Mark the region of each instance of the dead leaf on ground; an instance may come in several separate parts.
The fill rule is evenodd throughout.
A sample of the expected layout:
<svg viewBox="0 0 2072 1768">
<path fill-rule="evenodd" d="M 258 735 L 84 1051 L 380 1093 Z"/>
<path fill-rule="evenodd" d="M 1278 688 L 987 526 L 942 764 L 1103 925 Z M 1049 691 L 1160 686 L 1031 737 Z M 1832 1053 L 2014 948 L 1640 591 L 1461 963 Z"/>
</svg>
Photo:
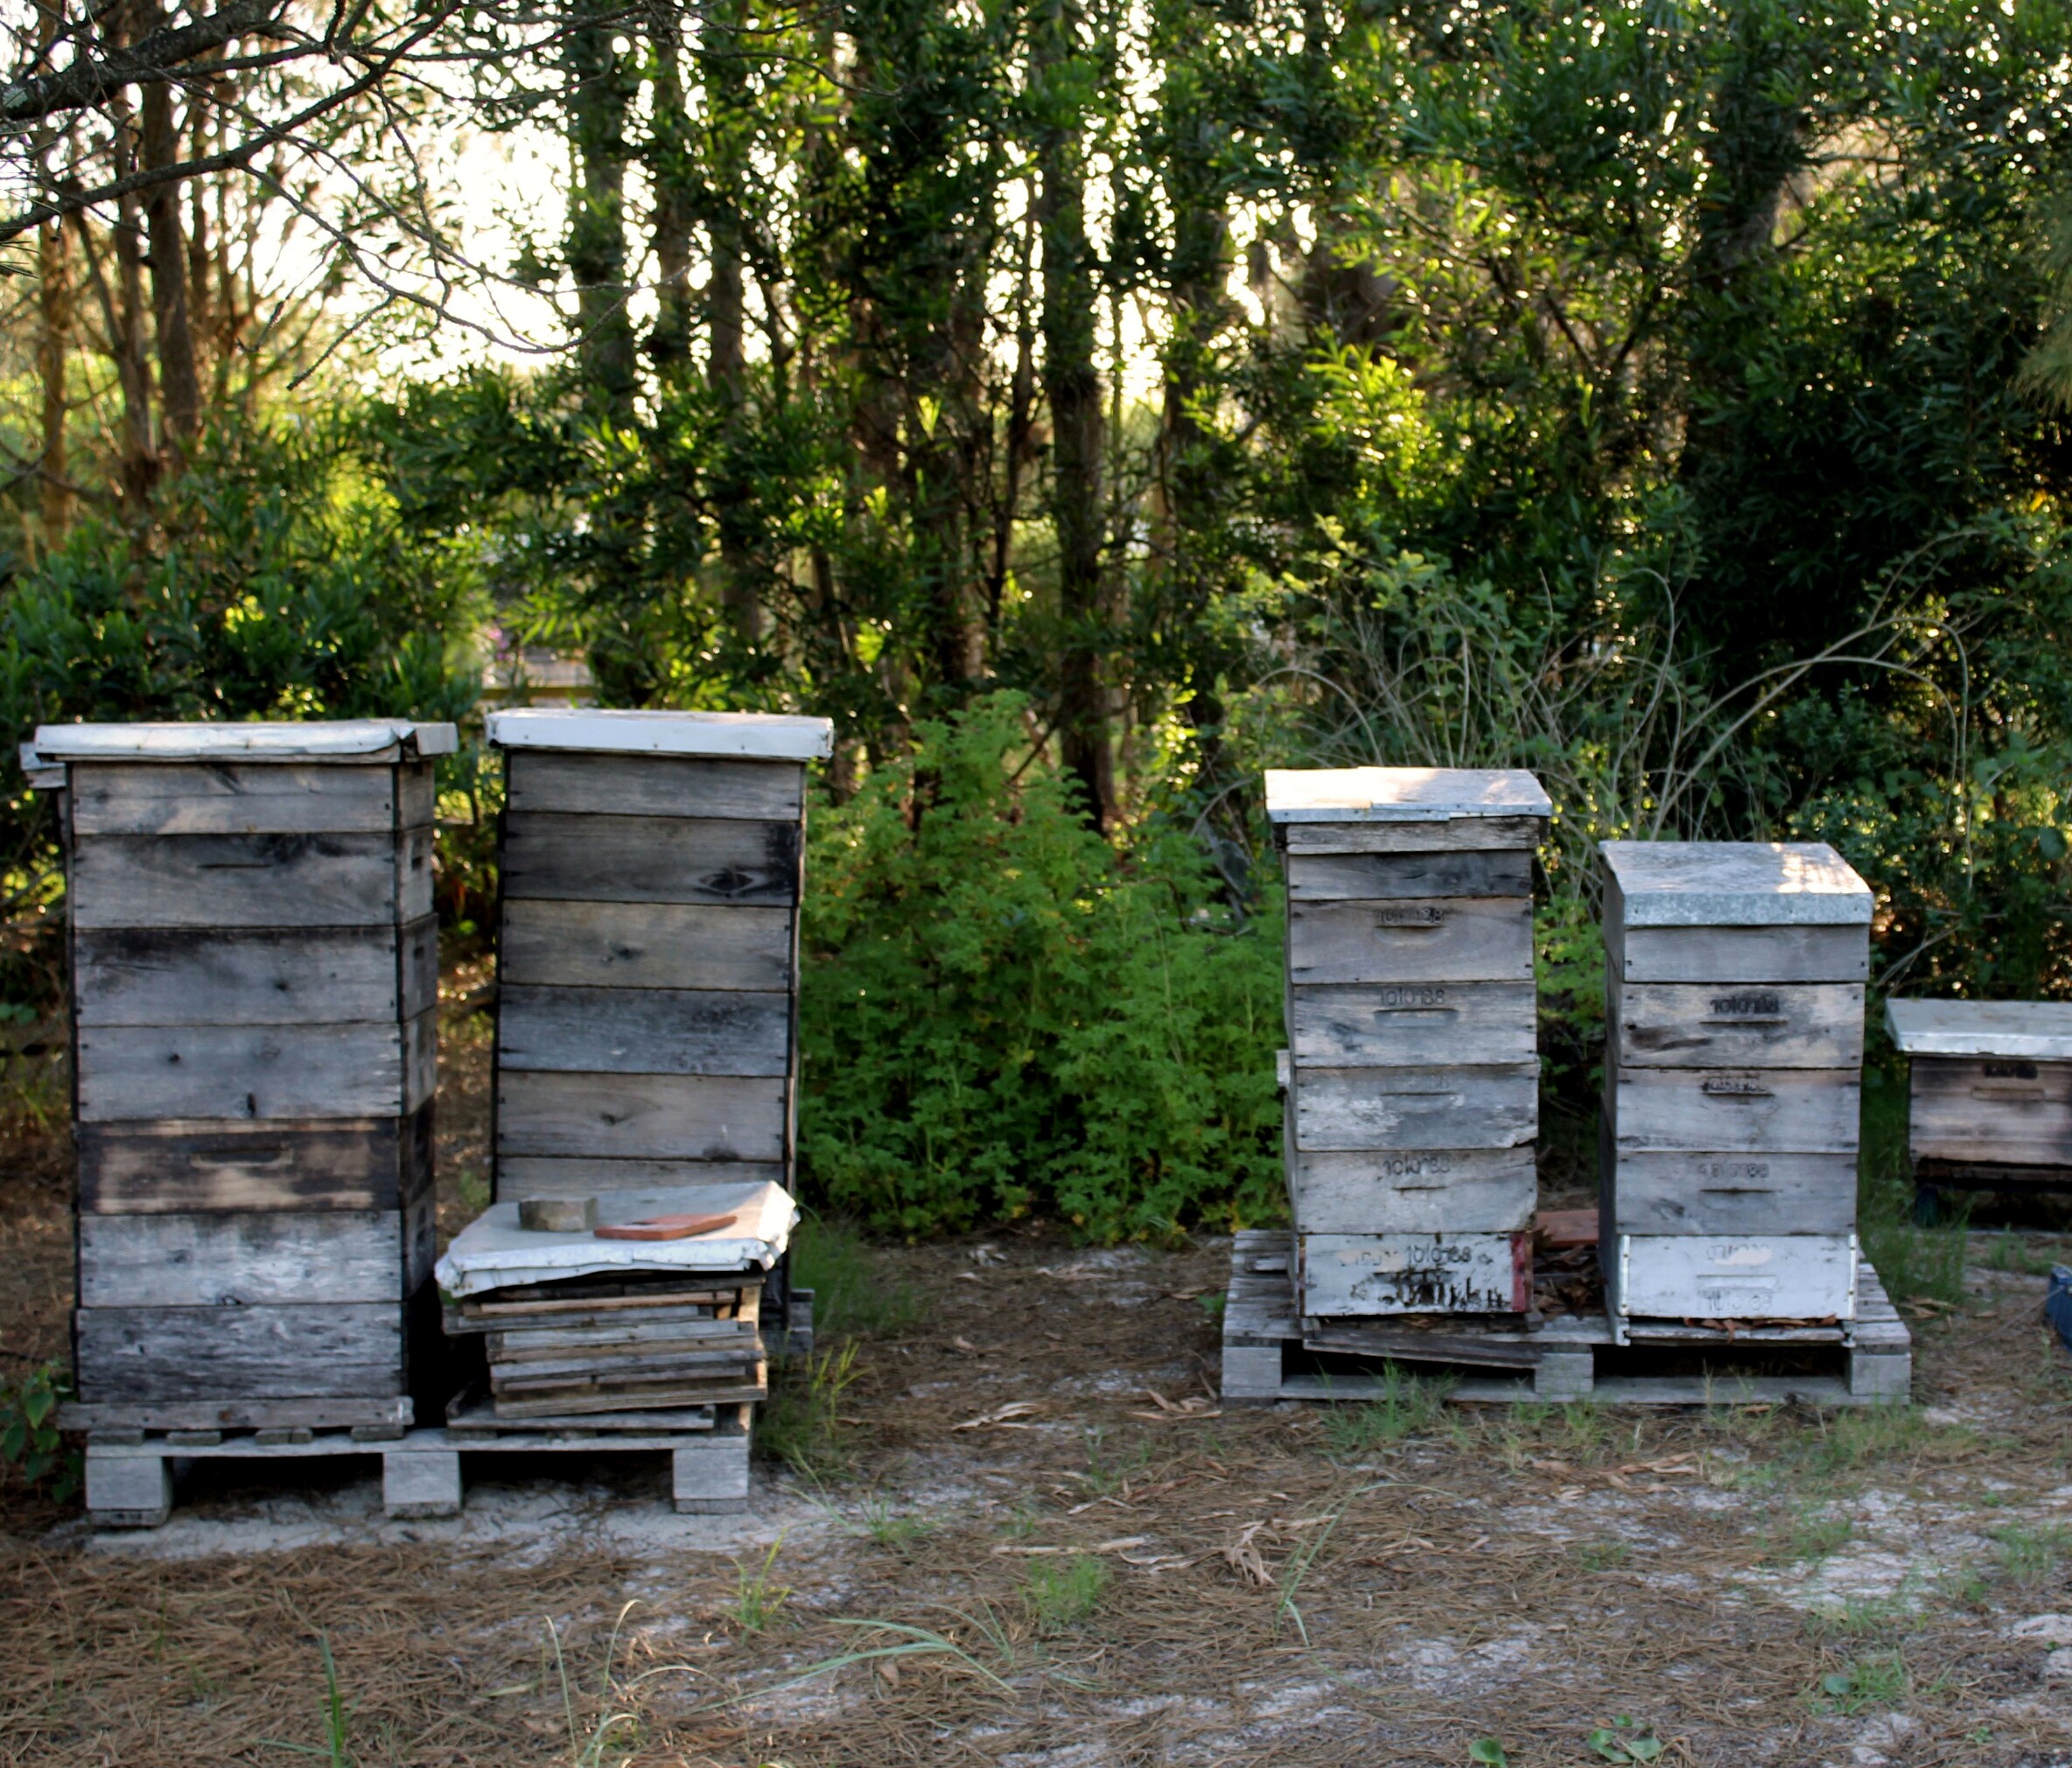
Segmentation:
<svg viewBox="0 0 2072 1768">
<path fill-rule="evenodd" d="M 954 1432 L 989 1428 L 1012 1429 L 1032 1428 L 1020 1422 L 1042 1410 L 1040 1402 L 1021 1401 L 1009 1403 L 991 1412 L 953 1424 L 950 1428 Z"/>
</svg>

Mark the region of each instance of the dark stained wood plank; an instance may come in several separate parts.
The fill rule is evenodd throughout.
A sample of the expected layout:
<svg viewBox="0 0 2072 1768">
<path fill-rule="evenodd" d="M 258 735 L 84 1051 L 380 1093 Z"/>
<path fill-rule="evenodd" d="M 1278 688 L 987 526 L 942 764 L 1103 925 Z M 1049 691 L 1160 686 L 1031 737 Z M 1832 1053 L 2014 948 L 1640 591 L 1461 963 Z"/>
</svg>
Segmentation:
<svg viewBox="0 0 2072 1768">
<path fill-rule="evenodd" d="M 1533 975 L 1531 903 L 1526 898 L 1486 898 L 1372 902 L 1292 903 L 1289 905 L 1289 977 L 1293 983 L 1404 983 L 1481 981 L 1530 981 Z"/>
<path fill-rule="evenodd" d="M 788 994 L 600 988 L 546 988 L 506 985 L 500 989 L 498 1013 L 499 1066 L 503 1071 L 783 1076 L 789 1068 L 792 1003 Z"/>
<path fill-rule="evenodd" d="M 1634 1066 L 1844 1068 L 1860 1066 L 1865 1048 L 1864 988 L 1859 984 L 1624 983 L 1614 979 L 1606 1003 L 1614 1061 Z"/>
<path fill-rule="evenodd" d="M 434 1108 L 428 1102 L 410 1115 L 325 1122 L 190 1122 L 81 1123 L 77 1129 L 80 1208 L 85 1212 L 130 1213 L 269 1210 L 389 1210 L 430 1191 Z"/>
<path fill-rule="evenodd" d="M 1415 899 L 1481 897 L 1530 897 L 1532 886 L 1532 852 L 1520 848 L 1497 850 L 1376 854 L 1289 854 L 1284 861 L 1289 897 L 1297 901 Z"/>
<path fill-rule="evenodd" d="M 500 929 L 499 973 L 506 985 L 592 985 L 620 988 L 781 990 L 791 984 L 794 912 L 790 908 L 710 905 L 527 900 L 506 898 Z"/>
<path fill-rule="evenodd" d="M 783 1160 L 788 1124 L 789 1081 L 780 1079 L 723 1077 L 504 1073 L 498 1078 L 497 1124 L 500 1157 L 530 1155 L 640 1159 L 776 1162 Z"/>
<path fill-rule="evenodd" d="M 406 1305 L 392 1302 L 245 1307 L 149 1308 L 80 1308 L 75 1317 L 80 1399 L 87 1405 L 263 1401 L 309 1397 L 377 1397 L 403 1394 L 406 1381 Z"/>
<path fill-rule="evenodd" d="M 2072 1165 L 2072 1064 L 2033 1061 L 2023 1059 L 1964 1059 L 1918 1057 L 1912 1059 L 1909 1146 L 1914 1159 L 2052 1166 Z"/>
<path fill-rule="evenodd" d="M 437 811 L 436 764 L 429 759 L 403 763 L 397 768 L 396 823 L 399 828 L 413 828 L 435 824 Z"/>
<path fill-rule="evenodd" d="M 402 832 L 249 835 L 94 836 L 74 841 L 68 884 L 69 908 L 74 928 L 217 928 L 380 926 L 412 921 L 431 913 L 430 829 Z"/>
<path fill-rule="evenodd" d="M 798 822 L 804 812 L 804 767 L 796 762 L 515 749 L 508 751 L 508 804 L 513 814 L 559 813 Z"/>
<path fill-rule="evenodd" d="M 694 902 L 788 905 L 797 900 L 800 825 L 788 822 L 542 814 L 506 815 L 501 886 L 505 899 L 546 898 L 601 901 Z"/>
<path fill-rule="evenodd" d="M 438 941 L 436 919 L 428 916 L 405 928 L 382 926 L 310 929 L 106 928 L 81 930 L 74 945 L 75 1010 L 80 1026 L 251 1025 L 395 1022 L 428 1011 L 437 1003 Z"/>
<path fill-rule="evenodd" d="M 382 832 L 397 826 L 397 771 L 392 765 L 196 764 L 80 763 L 71 768 L 74 828 L 80 835 L 261 835 Z"/>
</svg>

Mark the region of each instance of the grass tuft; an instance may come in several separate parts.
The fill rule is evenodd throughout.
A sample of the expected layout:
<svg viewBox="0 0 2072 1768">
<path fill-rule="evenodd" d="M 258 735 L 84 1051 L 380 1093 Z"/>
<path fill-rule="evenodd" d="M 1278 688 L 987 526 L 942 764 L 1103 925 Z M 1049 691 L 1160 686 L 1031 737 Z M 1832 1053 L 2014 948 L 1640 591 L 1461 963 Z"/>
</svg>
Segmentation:
<svg viewBox="0 0 2072 1768">
<path fill-rule="evenodd" d="M 1450 1381 L 1418 1378 L 1392 1362 L 1385 1366 L 1380 1394 L 1362 1403 L 1335 1406 L 1325 1416 L 1326 1437 L 1331 1453 L 1339 1457 L 1351 1456 L 1432 1430 L 1442 1414 Z"/>
<path fill-rule="evenodd" d="M 1048 1637 L 1083 1624 L 1096 1611 L 1112 1578 L 1109 1566 L 1096 1556 L 1082 1554 L 1053 1560 L 1038 1561 L 1031 1566 L 1025 1585 L 1024 1601 L 1037 1632 Z"/>
</svg>

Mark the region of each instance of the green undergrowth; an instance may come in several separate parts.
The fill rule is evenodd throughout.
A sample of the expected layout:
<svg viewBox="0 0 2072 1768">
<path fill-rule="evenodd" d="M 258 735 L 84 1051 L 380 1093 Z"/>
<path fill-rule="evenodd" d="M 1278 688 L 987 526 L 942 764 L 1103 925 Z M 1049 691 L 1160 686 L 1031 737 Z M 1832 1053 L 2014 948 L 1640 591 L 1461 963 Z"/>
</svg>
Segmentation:
<svg viewBox="0 0 2072 1768">
<path fill-rule="evenodd" d="M 1964 1303 L 1967 1233 L 1962 1212 L 1925 1227 L 1914 1220 L 1913 1181 L 1907 1150 L 1908 1079 L 1905 1064 L 1887 1052 L 1872 1055 L 1865 1065 L 1858 1191 L 1858 1234 L 1864 1254 L 1875 1268 L 1889 1298 L 1895 1303 L 1928 1301 L 1954 1309 Z"/>
</svg>

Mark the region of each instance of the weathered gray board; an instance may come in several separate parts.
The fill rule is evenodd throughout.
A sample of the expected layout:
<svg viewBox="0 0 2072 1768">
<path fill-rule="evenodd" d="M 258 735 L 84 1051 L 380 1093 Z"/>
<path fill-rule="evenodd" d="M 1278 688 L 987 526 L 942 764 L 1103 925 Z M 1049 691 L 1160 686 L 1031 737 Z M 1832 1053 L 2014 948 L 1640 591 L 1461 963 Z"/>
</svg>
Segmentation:
<svg viewBox="0 0 2072 1768">
<path fill-rule="evenodd" d="M 496 1108 L 500 1153 L 641 1160 L 775 1163 L 786 1160 L 790 1086 L 786 1079 L 514 1072 L 499 1078 Z"/>
<path fill-rule="evenodd" d="M 432 913 L 432 830 L 423 826 L 391 833 L 157 835 L 112 835 L 74 838 L 68 885 L 69 911 L 74 928 L 260 928 L 388 926 L 412 922 Z"/>
<path fill-rule="evenodd" d="M 1529 898 L 1464 898 L 1378 902 L 1292 903 L 1288 912 L 1288 975 L 1296 985 L 1488 981 L 1530 982 L 1532 977 L 1532 912 Z"/>
<path fill-rule="evenodd" d="M 1870 889 L 1831 847 L 1824 843 L 1771 843 L 1735 842 L 1611 841 L 1599 845 L 1606 884 L 1604 919 L 1629 930 L 1658 927 L 1727 927 L 1840 926 L 1867 929 L 1873 908 Z"/>
<path fill-rule="evenodd" d="M 1631 983 L 1614 978 L 1607 991 L 1606 1010 L 1614 1061 L 1625 1066 L 1842 1069 L 1860 1067 L 1864 1047 L 1864 988 L 1858 984 Z"/>
<path fill-rule="evenodd" d="M 430 1274 L 434 1253 L 434 1198 L 427 1190 L 405 1210 L 312 1212 L 272 1211 L 201 1214 L 82 1215 L 79 1222 L 79 1295 L 85 1307 L 248 1308 L 301 1303 L 392 1302 L 416 1290 Z"/>
<path fill-rule="evenodd" d="M 1854 1154 L 1859 1143 L 1860 1072 L 1857 1069 L 1680 1069 L 1634 1067 L 1614 1070 L 1605 1099 L 1615 1147 L 1620 1151 L 1679 1151 L 1703 1154 L 1772 1153 Z"/>
<path fill-rule="evenodd" d="M 1288 854 L 1426 854 L 1512 849 L 1530 854 L 1546 836 L 1544 820 L 1536 816 L 1491 817 L 1474 816 L 1440 821 L 1365 823 L 1288 823 L 1277 828 L 1277 837 Z"/>
<path fill-rule="evenodd" d="M 1434 1149 L 1509 1149 L 1530 1143 L 1537 1131 L 1538 1066 L 1537 1060 L 1500 1066 L 1380 1069 L 1296 1068 L 1292 1091 L 1297 1148 L 1306 1153 L 1320 1150 L 1396 1150 L 1419 1152 Z"/>
<path fill-rule="evenodd" d="M 1288 854 L 1284 867 L 1289 898 L 1296 901 L 1435 899 L 1485 897 L 1530 897 L 1533 855 L 1526 847 L 1503 849 L 1378 854 Z"/>
<path fill-rule="evenodd" d="M 1489 1150 L 1306 1152 L 1294 1148 L 1292 1121 L 1287 1129 L 1286 1167 L 1292 1216 L 1298 1230 L 1307 1233 L 1514 1233 L 1530 1227 L 1536 1199 L 1536 1172 L 1530 1146 Z"/>
<path fill-rule="evenodd" d="M 1531 1304 L 1531 1235 L 1449 1232 L 1428 1233 L 1297 1233 L 1298 1298 L 1303 1313 L 1321 1317 L 1432 1313 L 1524 1312 Z"/>
<path fill-rule="evenodd" d="M 542 750 L 524 752 L 511 766 L 508 812 L 520 817 L 542 813 L 711 819 L 794 824 L 804 816 L 804 768 L 781 762 L 700 757 L 578 753 Z"/>
<path fill-rule="evenodd" d="M 506 898 L 500 929 L 499 974 L 503 986 L 588 986 L 630 989 L 788 991 L 792 981 L 794 915 L 790 908 L 710 905 L 554 901 Z"/>
<path fill-rule="evenodd" d="M 796 902 L 802 829 L 797 822 L 754 822 L 730 820 L 537 813 L 507 816 L 504 826 L 501 887 L 509 898 L 788 905 Z M 536 756 L 513 758 L 514 773 Z"/>
<path fill-rule="evenodd" d="M 75 1014 L 81 1027 L 310 1024 L 410 1021 L 436 1007 L 438 996 L 438 927 L 430 917 L 404 926 L 332 927 L 304 930 L 108 929 L 81 931 L 75 942 Z"/>
<path fill-rule="evenodd" d="M 1602 925 L 1611 974 L 1629 982 L 1720 985 L 1862 983 L 1868 975 L 1869 947 L 1866 931 L 1856 926 L 1683 927 L 1622 928 L 1607 917 Z"/>
<path fill-rule="evenodd" d="M 1848 1319 L 1852 1313 L 1857 1286 L 1858 1245 L 1854 1233 L 1822 1235 L 1620 1235 L 1604 1243 L 1607 1309 L 1617 1324 L 1630 1317 L 1720 1319 Z"/>
<path fill-rule="evenodd" d="M 399 1209 L 431 1185 L 432 1107 L 428 1103 L 407 1118 L 284 1122 L 183 1122 L 88 1123 L 78 1126 L 79 1201 L 81 1212 L 115 1214 L 280 1209 L 296 1211 Z"/>
<path fill-rule="evenodd" d="M 228 1306 L 80 1308 L 75 1317 L 80 1400 L 89 1405 L 398 1396 L 409 1391 L 406 1346 L 410 1309 L 398 1300 L 382 1303 L 331 1303 L 244 1307 Z"/>
<path fill-rule="evenodd" d="M 2022 1058 L 1965 1059 L 1916 1056 L 1912 1059 L 1909 1146 L 1913 1159 L 2061 1167 L 2072 1166 L 2072 1063 L 2038 1061 Z"/>
<path fill-rule="evenodd" d="M 619 987 L 546 988 L 505 983 L 500 993 L 498 1061 L 500 1070 L 760 1076 L 784 1076 L 789 1070 L 792 1042 L 791 1000 L 788 992 L 752 993 Z"/>
<path fill-rule="evenodd" d="M 1600 1178 L 1600 1219 L 1607 1235 L 1627 1233 L 1642 1235 L 1847 1234 L 1857 1224 L 1858 1161 L 1850 1154 L 1767 1153 L 1755 1155 L 1649 1151 L 1613 1153 Z"/>
<path fill-rule="evenodd" d="M 80 765 L 72 790 L 71 814 L 74 835 L 256 835 L 380 832 L 433 823 L 436 793 L 431 763 L 421 761 L 396 765 L 244 763 L 208 764 L 100 763 Z"/>
<path fill-rule="evenodd" d="M 592 1156 L 548 1157 L 507 1153 L 500 1160 L 497 1187 L 500 1198 L 579 1198 L 626 1190 L 649 1190 L 738 1183 L 788 1184 L 784 1162 L 695 1161 L 682 1159 L 604 1158 Z"/>
<path fill-rule="evenodd" d="M 1530 1062 L 1536 1054 L 1536 995 L 1530 982 L 1432 982 L 1294 987 L 1291 992 L 1289 1031 L 1293 1056 L 1298 1064 L 1320 1066 L 1485 1066 Z"/>
</svg>

